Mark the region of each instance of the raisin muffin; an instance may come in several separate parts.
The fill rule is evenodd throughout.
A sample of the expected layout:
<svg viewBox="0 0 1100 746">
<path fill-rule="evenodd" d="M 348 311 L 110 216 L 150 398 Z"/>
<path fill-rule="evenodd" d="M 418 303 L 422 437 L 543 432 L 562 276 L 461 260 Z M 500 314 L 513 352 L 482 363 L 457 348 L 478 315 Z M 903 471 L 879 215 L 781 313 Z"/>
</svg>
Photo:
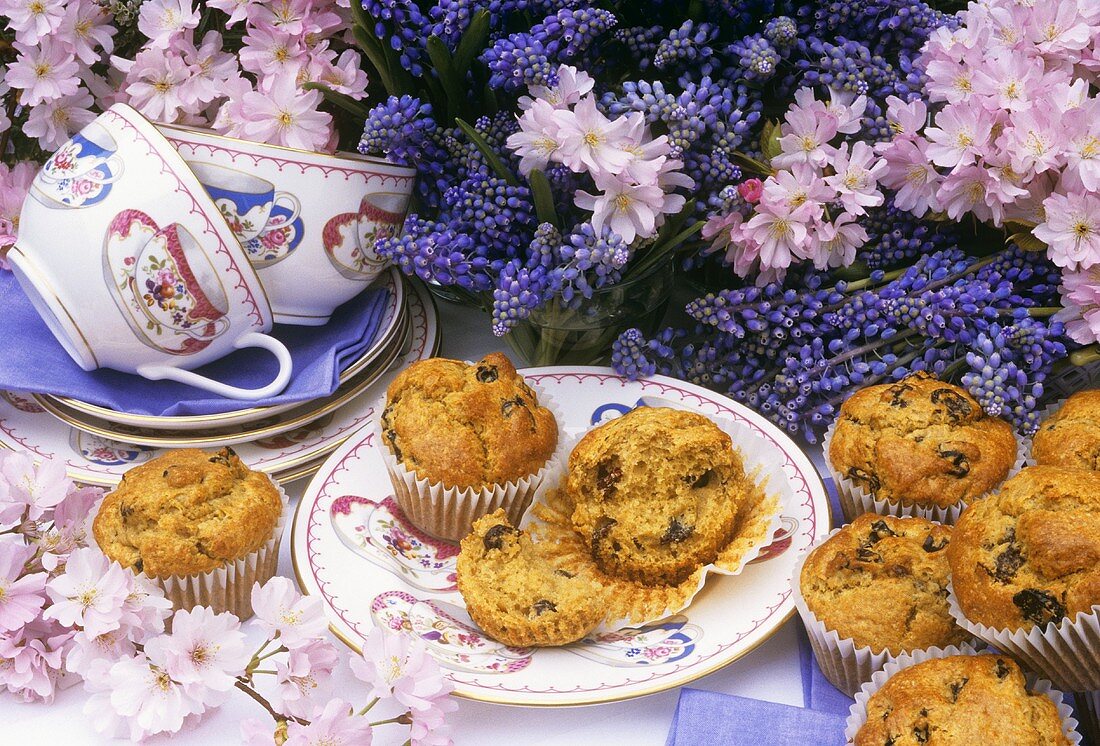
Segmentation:
<svg viewBox="0 0 1100 746">
<path fill-rule="evenodd" d="M 1035 466 L 1026 468 L 1005 483 L 999 492 L 966 508 L 959 522 L 947 554 L 951 566 L 954 595 L 966 619 L 992 628 L 1013 630 L 1037 625 L 1041 627 L 1090 612 L 1100 601 L 1100 472 L 1053 466 Z"/>
<path fill-rule="evenodd" d="M 441 358 L 418 361 L 400 373 L 388 388 L 381 424 L 385 444 L 400 463 L 419 477 L 449 486 L 477 488 L 511 481 L 540 471 L 555 450 L 559 432 L 553 412 L 538 403 L 535 392 L 526 384 L 509 359 L 501 353 L 491 353 L 474 365 Z"/>
<path fill-rule="evenodd" d="M 871 386 L 858 391 L 843 403 L 829 445 L 828 458 L 835 473 L 878 499 L 916 508 L 946 508 L 981 496 L 1004 481 L 1017 458 L 1017 442 L 1007 422 L 985 415 L 979 404 L 965 390 L 919 372 L 895 383 Z"/>
<path fill-rule="evenodd" d="M 231 449 L 226 448 L 213 455 L 196 449 L 174 450 L 126 472 L 117 488 L 105 497 L 93 523 L 94 540 L 107 557 L 155 579 L 209 572 L 253 553 L 272 538 L 283 508 L 280 492 L 266 475 L 248 469 Z"/>
<path fill-rule="evenodd" d="M 1089 390 L 1076 393 L 1068 398 L 1060 409 L 1043 422 L 1032 441 L 1032 456 L 1037 464 L 1073 467 L 1095 470 L 1100 470 L 1100 390 Z"/>
<path fill-rule="evenodd" d="M 519 647 L 564 645 L 582 638 L 598 625 L 606 615 L 601 589 L 590 580 L 553 565 L 542 555 L 527 533 L 511 526 L 501 509 L 476 521 L 470 534 L 463 539 L 457 561 L 457 584 L 471 618 L 492 638 L 508 645 Z"/>
<path fill-rule="evenodd" d="M 994 742 L 1024 746 L 1058 746 L 1071 743 L 1063 731 L 1063 721 L 1054 702 L 1046 695 L 1028 690 L 1023 673 L 1014 661 L 1006 656 L 988 655 L 953 655 L 917 663 L 893 674 L 867 701 L 865 722 L 852 739 L 855 746 L 917 746 L 921 744 L 974 744 Z"/>
<path fill-rule="evenodd" d="M 868 647 L 876 653 L 886 650 L 895 655 L 904 651 L 957 644 L 968 638 L 967 633 L 956 625 L 949 612 L 947 598 L 949 570 L 945 549 L 951 541 L 951 528 L 917 517 L 897 517 L 862 514 L 810 553 L 800 572 L 800 591 L 807 607 L 818 620 L 841 637 L 852 639 L 857 647 Z"/>
<path fill-rule="evenodd" d="M 570 454 L 566 487 L 575 507 L 572 517 L 573 528 L 584 538 L 598 567 L 607 574 L 646 584 L 675 585 L 702 566 L 711 563 L 736 533 L 738 512 L 749 484 L 739 454 L 733 447 L 730 437 L 706 417 L 690 412 L 665 408 L 641 407 L 588 432 Z"/>
</svg>

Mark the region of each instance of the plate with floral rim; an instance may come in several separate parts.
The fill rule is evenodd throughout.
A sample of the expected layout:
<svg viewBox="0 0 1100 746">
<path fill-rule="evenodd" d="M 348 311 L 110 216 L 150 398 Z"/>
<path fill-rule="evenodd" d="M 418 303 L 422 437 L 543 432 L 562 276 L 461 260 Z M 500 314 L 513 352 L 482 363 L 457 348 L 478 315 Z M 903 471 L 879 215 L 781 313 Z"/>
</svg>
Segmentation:
<svg viewBox="0 0 1100 746">
<path fill-rule="evenodd" d="M 371 419 L 374 402 L 399 370 L 417 360 L 433 356 L 439 349 L 440 340 L 437 314 L 431 294 L 421 282 L 414 281 L 407 292 L 411 337 L 408 349 L 383 376 L 337 410 L 298 429 L 233 446 L 249 467 L 272 475 L 289 474 L 301 476 L 302 468 L 330 453 Z M 128 469 L 163 453 L 165 449 L 138 445 L 85 433 L 64 423 L 45 411 L 30 394 L 0 390 L 0 448 L 29 451 L 37 459 L 59 459 L 65 463 L 70 478 L 85 484 L 112 487 Z"/>
<path fill-rule="evenodd" d="M 82 415 L 100 422 L 140 428 L 173 431 L 200 430 L 231 427 L 263 420 L 301 406 L 303 402 L 292 402 L 276 405 L 256 407 L 244 402 L 241 409 L 205 415 L 158 416 L 120 411 L 72 398 L 48 395 L 35 395 L 43 399 L 56 402 L 78 416 Z M 405 315 L 409 288 L 395 267 L 380 275 L 377 288 L 386 289 L 390 292 L 374 339 L 355 359 L 348 363 L 340 375 L 340 385 L 345 384 L 360 374 L 391 346 L 400 343 L 401 323 Z"/>
<path fill-rule="evenodd" d="M 742 423 L 766 444 L 768 453 L 790 483 L 789 496 L 781 507 L 781 528 L 770 545 L 738 576 L 712 576 L 688 609 L 648 624 L 592 634 L 577 643 L 557 648 L 514 648 L 497 643 L 482 633 L 467 615 L 455 582 L 456 546 L 431 538 L 410 525 L 394 501 L 389 479 L 368 426 L 347 440 L 319 469 L 299 502 L 291 529 L 291 556 L 302 592 L 321 597 L 334 634 L 357 651 L 373 627 L 380 625 L 422 638 L 461 697 L 495 703 L 526 706 L 576 706 L 629 699 L 680 686 L 725 666 L 764 643 L 795 611 L 789 582 L 797 555 L 830 530 L 828 501 L 823 482 L 806 454 L 777 427 L 746 407 L 705 388 L 661 376 L 630 382 L 604 367 L 549 367 L 522 370 L 524 376 L 554 397 L 564 413 L 563 434 L 568 439 L 636 407 L 658 403 Z"/>
</svg>

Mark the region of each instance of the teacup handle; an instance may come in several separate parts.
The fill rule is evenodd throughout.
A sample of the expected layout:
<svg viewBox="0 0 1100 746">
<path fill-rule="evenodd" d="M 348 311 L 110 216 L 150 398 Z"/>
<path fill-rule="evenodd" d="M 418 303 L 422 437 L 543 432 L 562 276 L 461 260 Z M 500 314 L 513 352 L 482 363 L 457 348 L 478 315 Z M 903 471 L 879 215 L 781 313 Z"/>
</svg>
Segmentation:
<svg viewBox="0 0 1100 746">
<path fill-rule="evenodd" d="M 292 361 L 289 351 L 283 343 L 268 335 L 255 332 L 248 332 L 240 337 L 233 345 L 238 349 L 257 347 L 266 349 L 275 356 L 279 364 L 279 371 L 274 380 L 263 388 L 251 389 L 242 388 L 222 383 L 190 371 L 164 365 L 145 365 L 137 367 L 137 373 L 143 377 L 152 380 L 168 379 L 189 385 L 227 398 L 243 400 L 257 400 L 278 394 L 286 387 L 292 372 Z"/>
<path fill-rule="evenodd" d="M 89 171 L 76 178 L 88 180 L 101 185 L 113 183 L 121 177 L 124 167 L 124 163 L 120 156 L 114 155 L 103 159 L 94 167 Z M 108 165 L 111 171 L 111 175 L 106 178 L 99 178 L 93 175 L 97 167 L 104 164 Z"/>
<path fill-rule="evenodd" d="M 283 191 L 276 191 L 274 195 L 273 205 L 281 202 L 286 202 L 292 214 L 284 218 L 282 225 L 287 225 L 292 223 L 298 218 L 301 208 L 300 201 L 291 193 Z"/>
</svg>

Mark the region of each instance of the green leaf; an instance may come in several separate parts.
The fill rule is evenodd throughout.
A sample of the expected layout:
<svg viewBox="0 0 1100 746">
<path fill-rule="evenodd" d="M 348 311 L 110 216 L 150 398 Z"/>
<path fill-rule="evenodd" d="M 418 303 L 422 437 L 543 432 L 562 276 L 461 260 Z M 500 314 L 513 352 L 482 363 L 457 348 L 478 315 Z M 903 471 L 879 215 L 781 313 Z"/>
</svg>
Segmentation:
<svg viewBox="0 0 1100 746">
<path fill-rule="evenodd" d="M 928 212 L 923 218 L 929 220 L 936 222 L 955 222 L 944 212 Z"/>
<path fill-rule="evenodd" d="M 325 99 L 352 115 L 364 120 L 369 116 L 370 108 L 360 102 L 349 96 L 331 89 L 323 84 L 314 82 L 307 82 L 302 87 L 308 90 L 317 90 L 321 92 Z"/>
<path fill-rule="evenodd" d="M 1025 232 L 1020 232 L 1010 235 L 1007 241 L 1010 243 L 1014 243 L 1020 248 L 1025 251 L 1036 252 L 1046 251 L 1048 247 L 1044 242 L 1034 236 L 1030 230 Z"/>
<path fill-rule="evenodd" d="M 383 48 L 378 44 L 376 39 L 360 25 L 355 25 L 352 30 L 354 38 L 360 48 L 366 55 L 379 76 L 383 86 L 389 95 L 400 95 L 390 74 L 387 57 Z M 353 7 L 357 4 L 353 2 Z"/>
<path fill-rule="evenodd" d="M 1026 232 L 1036 227 L 1039 223 L 1021 219 L 1013 219 L 1005 222 L 1004 225 L 1005 229 L 1010 233 Z"/>
<path fill-rule="evenodd" d="M 540 223 L 548 223 L 560 228 L 552 191 L 550 184 L 544 172 L 538 169 L 534 169 L 528 174 L 527 179 L 530 186 L 537 217 Z"/>
<path fill-rule="evenodd" d="M 475 13 L 459 42 L 454 57 L 454 67 L 457 73 L 464 77 L 478 54 L 485 49 L 490 27 L 490 12 L 484 9 Z"/>
<path fill-rule="evenodd" d="M 777 122 L 769 121 L 763 126 L 761 137 L 761 149 L 764 156 L 768 163 L 782 152 L 779 142 L 781 131 L 780 127 Z"/>
<path fill-rule="evenodd" d="M 499 156 L 477 131 L 469 124 L 460 118 L 456 118 L 455 123 L 469 138 L 484 156 L 495 173 L 509 184 L 513 186 L 519 186 L 519 181 Z"/>
<path fill-rule="evenodd" d="M 428 38 L 426 47 L 434 69 L 443 87 L 448 107 L 447 111 L 453 114 L 458 114 L 466 101 L 465 86 L 462 77 L 456 74 L 451 55 L 445 44 L 438 36 L 433 35 Z M 437 112 L 442 122 L 450 119 L 445 112 Z"/>
</svg>

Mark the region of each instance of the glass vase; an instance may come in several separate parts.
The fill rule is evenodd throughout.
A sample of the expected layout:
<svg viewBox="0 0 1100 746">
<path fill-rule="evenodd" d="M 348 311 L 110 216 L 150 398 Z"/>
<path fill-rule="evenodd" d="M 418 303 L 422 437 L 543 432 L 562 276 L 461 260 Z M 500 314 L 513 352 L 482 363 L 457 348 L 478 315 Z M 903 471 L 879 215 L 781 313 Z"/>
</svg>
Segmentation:
<svg viewBox="0 0 1100 746">
<path fill-rule="evenodd" d="M 506 335 L 509 345 L 532 366 L 563 365 L 602 365 L 610 362 L 612 342 L 626 329 L 636 327 L 648 336 L 655 332 L 666 311 L 674 283 L 674 269 L 670 261 L 645 274 L 622 283 L 594 291 L 591 298 L 575 297 L 568 303 L 558 297 L 533 312 Z"/>
</svg>

